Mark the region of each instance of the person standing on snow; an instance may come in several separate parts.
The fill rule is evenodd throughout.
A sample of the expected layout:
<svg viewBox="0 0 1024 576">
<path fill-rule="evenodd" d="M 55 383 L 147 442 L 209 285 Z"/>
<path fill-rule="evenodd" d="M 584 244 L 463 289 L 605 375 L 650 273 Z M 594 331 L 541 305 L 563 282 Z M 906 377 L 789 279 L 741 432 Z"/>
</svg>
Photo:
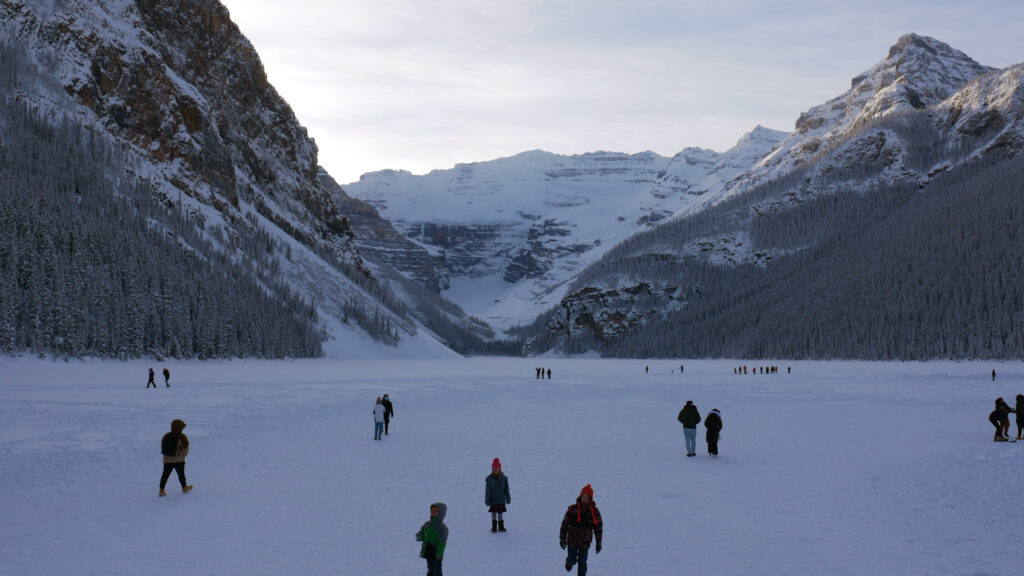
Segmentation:
<svg viewBox="0 0 1024 576">
<path fill-rule="evenodd" d="M 493 458 L 491 474 L 485 478 L 485 505 L 489 506 L 492 521 L 491 526 L 491 532 L 506 532 L 502 514 L 507 511 L 506 505 L 511 503 L 508 477 L 503 474 L 499 458 Z"/>
<path fill-rule="evenodd" d="M 375 405 L 373 410 L 375 427 L 374 440 L 381 440 L 383 431 L 385 409 L 383 405 L 381 397 L 377 397 Z"/>
<path fill-rule="evenodd" d="M 157 387 L 154 379 L 155 375 L 154 371 L 152 367 L 150 367 L 148 373 L 148 379 L 146 387 L 148 389 L 151 385 L 154 389 Z"/>
<path fill-rule="evenodd" d="M 708 453 L 713 457 L 718 457 L 718 442 L 720 438 L 720 432 L 722 428 L 722 420 L 718 409 L 713 409 L 705 420 L 706 434 L 706 439 L 708 446 Z"/>
<path fill-rule="evenodd" d="M 166 497 L 165 487 L 172 470 L 176 471 L 183 493 L 191 491 L 193 486 L 187 484 L 185 474 L 185 459 L 189 451 L 189 441 L 183 431 L 186 426 L 185 422 L 179 419 L 174 419 L 171 424 L 171 431 L 164 435 L 161 442 L 161 451 L 163 455 L 163 471 L 160 482 L 159 497 Z"/>
<path fill-rule="evenodd" d="M 448 536 L 448 528 L 444 523 L 447 507 L 444 503 L 438 502 L 430 505 L 430 518 L 415 535 L 416 541 L 422 542 L 420 553 L 420 557 L 426 560 L 428 569 L 427 576 L 442 576 L 442 562 Z"/>
<path fill-rule="evenodd" d="M 697 426 L 701 421 L 701 417 L 697 408 L 692 401 L 688 400 L 676 419 L 683 425 L 686 451 L 686 456 L 691 457 L 696 455 L 696 440 Z"/>
<path fill-rule="evenodd" d="M 582 490 L 575 504 L 569 506 L 561 524 L 559 536 L 559 544 L 562 549 L 567 551 L 567 557 L 565 563 L 565 570 L 571 572 L 573 566 L 578 564 L 578 576 L 585 576 L 587 571 L 587 558 L 592 539 L 596 541 L 595 552 L 599 554 L 602 549 L 603 529 L 603 522 L 599 511 L 593 501 L 594 491 L 589 483 Z"/>
<path fill-rule="evenodd" d="M 1017 435 L 1017 440 L 1024 440 L 1024 395 L 1018 394 L 1016 397 L 1014 412 L 1016 413 Z"/>
<path fill-rule="evenodd" d="M 162 371 L 163 376 L 165 380 L 165 387 L 170 387 L 169 384 L 170 373 L 169 369 L 165 367 Z M 155 383 L 154 386 L 155 388 Z"/>
<path fill-rule="evenodd" d="M 384 407 L 384 434 L 388 436 L 389 430 L 389 424 L 391 419 L 394 415 L 394 410 L 393 405 L 389 398 L 388 394 L 385 393 L 382 398 L 382 404 Z"/>
</svg>

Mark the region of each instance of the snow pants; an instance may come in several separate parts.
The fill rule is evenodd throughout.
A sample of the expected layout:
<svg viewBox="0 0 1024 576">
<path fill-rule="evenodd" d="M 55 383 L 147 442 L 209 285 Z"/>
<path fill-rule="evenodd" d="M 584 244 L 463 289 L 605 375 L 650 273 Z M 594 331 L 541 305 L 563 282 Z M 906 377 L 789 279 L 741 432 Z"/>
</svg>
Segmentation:
<svg viewBox="0 0 1024 576">
<path fill-rule="evenodd" d="M 684 432 L 686 451 L 687 454 L 696 454 L 696 441 L 697 429 L 684 427 Z"/>
<path fill-rule="evenodd" d="M 566 566 L 571 570 L 571 566 L 578 564 L 578 576 L 585 576 L 587 571 L 587 561 L 589 549 L 588 548 L 578 549 L 569 547 L 568 550 L 568 555 L 566 561 Z"/>
<path fill-rule="evenodd" d="M 185 476 L 185 465 L 184 461 L 179 463 L 164 463 L 163 467 L 163 471 L 160 482 L 160 489 L 163 490 L 166 486 L 172 470 L 176 471 L 179 480 L 182 487 L 185 487 L 187 484 Z"/>
<path fill-rule="evenodd" d="M 442 560 L 431 556 L 426 557 L 427 567 L 427 576 L 443 576 L 442 571 Z"/>
</svg>

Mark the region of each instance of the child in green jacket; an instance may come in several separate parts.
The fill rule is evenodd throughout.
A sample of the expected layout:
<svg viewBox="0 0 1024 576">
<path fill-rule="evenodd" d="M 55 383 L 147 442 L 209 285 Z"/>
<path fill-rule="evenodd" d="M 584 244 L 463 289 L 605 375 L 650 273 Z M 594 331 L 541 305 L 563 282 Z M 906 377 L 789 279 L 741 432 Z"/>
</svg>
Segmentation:
<svg viewBox="0 0 1024 576">
<path fill-rule="evenodd" d="M 442 576 L 442 562 L 448 535 L 448 529 L 444 522 L 447 509 L 446 504 L 438 502 L 430 505 L 430 520 L 424 524 L 416 534 L 416 540 L 422 542 L 420 556 L 426 559 L 428 572 L 426 576 Z"/>
</svg>

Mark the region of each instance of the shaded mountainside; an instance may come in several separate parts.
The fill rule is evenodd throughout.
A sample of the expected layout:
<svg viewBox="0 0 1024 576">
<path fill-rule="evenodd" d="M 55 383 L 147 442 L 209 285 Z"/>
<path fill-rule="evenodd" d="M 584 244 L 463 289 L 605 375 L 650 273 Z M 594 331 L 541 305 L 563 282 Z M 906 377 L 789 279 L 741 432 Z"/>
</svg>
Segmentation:
<svg viewBox="0 0 1024 576">
<path fill-rule="evenodd" d="M 257 54 L 217 0 L 124 0 L 31 2 L 0 0 L 0 38 L 11 77 L 6 78 L 8 104 L 62 128 L 56 134 L 73 139 L 90 138 L 117 152 L 118 161 L 103 165 L 107 182 L 139 182 L 169 217 L 196 227 L 195 240 L 182 233 L 177 241 L 200 260 L 214 256 L 194 244 L 202 242 L 237 265 L 241 274 L 280 298 L 284 293 L 269 287 L 279 284 L 316 308 L 306 320 L 335 353 L 345 355 L 346 342 L 369 337 L 387 346 L 403 346 L 403 342 L 432 340 L 405 302 L 382 278 L 392 274 L 384 265 L 365 262 L 352 225 L 320 179 L 316 146 L 287 104 L 268 82 Z M 472 321 L 449 303 L 437 302 L 448 322 L 427 332 L 474 330 Z M 227 321 L 236 326 L 261 323 L 260 315 L 240 307 L 224 307 L 235 312 Z M 146 235 L 95 249 L 111 252 L 146 244 Z M 24 181 L 17 184 L 40 194 L 61 193 L 48 182 Z M 239 247 L 258 237 L 263 254 L 258 257 Z M 117 187 L 94 179 L 95 189 L 116 194 Z M 136 197 L 126 204 L 140 210 L 147 204 Z M 3 161 L 26 162 L 26 158 L 5 155 Z M 223 317 L 201 316 L 199 321 L 220 322 Z M 200 293 L 212 287 L 199 279 Z M 345 205 L 358 213 L 363 223 L 359 205 Z M 244 348 L 237 355 L 259 354 Z"/>
<path fill-rule="evenodd" d="M 1021 176 L 1022 90 L 1020 64 L 1000 71 L 964 65 L 981 73 L 954 90 L 917 91 L 922 107 L 895 105 L 867 119 L 835 121 L 829 141 L 789 170 L 730 193 L 701 210 L 627 239 L 578 276 L 560 304 L 517 333 L 530 341 L 530 352 L 595 350 L 613 356 L 762 357 L 892 359 L 1024 357 L 1024 277 L 1020 233 L 1024 204 Z M 934 62 L 916 67 L 933 71 L 930 77 L 962 81 L 963 75 L 942 72 L 949 51 L 936 49 Z M 900 48 L 934 41 L 908 35 L 891 52 L 901 59 Z M 870 74 L 854 83 L 857 87 L 875 76 Z M 879 99 L 860 95 L 868 103 Z"/>
</svg>

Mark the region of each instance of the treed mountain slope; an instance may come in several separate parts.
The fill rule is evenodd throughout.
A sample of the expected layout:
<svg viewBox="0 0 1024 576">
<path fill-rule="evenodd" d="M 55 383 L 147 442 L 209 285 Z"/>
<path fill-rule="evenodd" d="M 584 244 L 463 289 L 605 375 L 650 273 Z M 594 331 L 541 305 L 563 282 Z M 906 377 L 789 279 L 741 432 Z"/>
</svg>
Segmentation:
<svg viewBox="0 0 1024 576">
<path fill-rule="evenodd" d="M 236 264 L 245 281 L 261 285 L 271 299 L 284 300 L 291 292 L 317 312 L 298 320 L 327 341 L 329 351 L 345 355 L 346 343 L 372 338 L 386 345 L 413 346 L 415 355 L 443 349 L 412 315 L 405 296 L 396 296 L 380 273 L 386 268 L 363 260 L 351 223 L 319 180 L 316 145 L 268 81 L 255 50 L 231 21 L 227 10 L 216 0 L 98 0 L 23 1 L 0 0 L 0 43 L 18 88 L 4 92 L 9 103 L 43 123 L 54 123 L 61 138 L 95 140 L 97 147 L 112 150 L 117 160 L 102 164 L 107 178 L 91 178 L 89 194 L 115 193 L 121 184 L 144 188 L 167 218 L 194 226 L 196 236 L 173 231 L 186 253 L 186 265 L 202 267 L 201 261 L 214 258 L 199 242 Z M 222 316 L 196 315 L 193 301 L 189 324 L 222 323 L 230 310 L 229 325 L 252 327 L 264 321 L 256 311 L 237 306 L 222 308 Z M 416 305 L 445 307 L 435 313 L 447 321 L 440 327 L 459 334 L 477 330 L 459 309 L 441 301 L 420 300 Z M 147 349 L 159 354 L 199 354 L 173 346 L 146 326 Z M 147 244 L 147 236 L 126 236 L 113 245 L 95 247 L 100 252 L 134 251 Z M 62 194 L 49 183 L 21 181 L 25 193 Z M 176 324 L 181 310 L 157 310 L 152 325 Z M 200 273 L 195 298 L 203 298 L 215 287 Z M 142 198 L 125 197 L 128 209 L 147 215 Z M 258 348 L 244 347 L 212 355 L 260 355 Z M 149 232 L 168 233 L 153 216 Z M 242 248 L 256 242 L 262 255 Z M 62 304 L 70 309 L 83 304 L 70 299 Z M 103 349 L 71 352 L 106 355 Z M 186 298 L 188 294 L 175 291 L 166 298 Z M 148 298 L 144 290 L 132 297 Z"/>
<path fill-rule="evenodd" d="M 1024 321 L 1024 270 L 1021 266 L 1022 167 L 1022 65 L 994 71 L 947 55 L 960 54 L 932 39 L 909 35 L 902 38 L 884 62 L 853 80 L 855 90 L 884 69 L 899 81 L 873 84 L 879 93 L 839 99 L 802 116 L 795 133 L 776 150 L 792 168 L 765 176 L 772 164 L 761 162 L 706 207 L 625 241 L 579 275 L 561 303 L 518 334 L 529 339 L 532 352 L 556 349 L 573 352 L 595 349 L 607 355 L 856 358 L 911 358 L 1024 357 L 1024 344 L 1019 327 Z M 801 133 L 808 117 L 820 117 L 826 108 L 834 114 L 824 123 Z M 799 140 L 817 139 L 812 153 L 800 160 Z M 961 70 L 978 70 L 979 76 L 965 80 Z M 955 90 L 942 83 L 965 82 Z"/>
</svg>

